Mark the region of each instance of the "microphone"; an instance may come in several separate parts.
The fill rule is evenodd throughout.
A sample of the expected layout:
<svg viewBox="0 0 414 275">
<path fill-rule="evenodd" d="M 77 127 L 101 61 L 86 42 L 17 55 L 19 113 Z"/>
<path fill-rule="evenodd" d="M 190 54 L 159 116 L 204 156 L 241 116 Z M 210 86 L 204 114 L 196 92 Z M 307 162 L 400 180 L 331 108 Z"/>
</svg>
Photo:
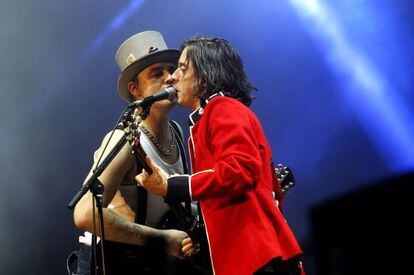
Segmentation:
<svg viewBox="0 0 414 275">
<path fill-rule="evenodd" d="M 177 90 L 173 87 L 170 86 L 163 90 L 153 95 L 144 98 L 133 102 L 128 105 L 128 107 L 148 106 L 149 105 L 153 103 L 161 100 L 168 99 L 174 102 L 176 99 L 177 94 Z"/>
</svg>

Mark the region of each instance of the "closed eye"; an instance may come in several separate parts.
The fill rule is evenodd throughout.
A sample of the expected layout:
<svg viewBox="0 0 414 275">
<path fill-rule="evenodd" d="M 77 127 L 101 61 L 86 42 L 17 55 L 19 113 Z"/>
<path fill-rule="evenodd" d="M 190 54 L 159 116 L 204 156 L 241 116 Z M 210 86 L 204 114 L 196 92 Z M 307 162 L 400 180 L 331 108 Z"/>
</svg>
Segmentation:
<svg viewBox="0 0 414 275">
<path fill-rule="evenodd" d="M 152 69 L 151 76 L 153 78 L 158 78 L 163 76 L 163 67 L 159 67 L 161 68 L 157 68 L 153 70 Z"/>
</svg>

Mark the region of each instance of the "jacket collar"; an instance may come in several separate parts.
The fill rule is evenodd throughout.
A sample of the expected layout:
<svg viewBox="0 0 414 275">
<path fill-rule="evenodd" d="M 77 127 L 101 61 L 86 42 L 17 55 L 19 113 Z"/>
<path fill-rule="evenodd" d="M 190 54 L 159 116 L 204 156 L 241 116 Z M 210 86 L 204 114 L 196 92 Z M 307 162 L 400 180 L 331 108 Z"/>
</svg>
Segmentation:
<svg viewBox="0 0 414 275">
<path fill-rule="evenodd" d="M 192 126 L 198 122 L 201 118 L 204 109 L 201 107 L 198 108 L 189 115 L 189 126 Z M 221 96 L 225 96 L 223 92 L 219 92 L 212 95 L 207 99 L 205 101 L 205 107 L 214 97 Z"/>
</svg>

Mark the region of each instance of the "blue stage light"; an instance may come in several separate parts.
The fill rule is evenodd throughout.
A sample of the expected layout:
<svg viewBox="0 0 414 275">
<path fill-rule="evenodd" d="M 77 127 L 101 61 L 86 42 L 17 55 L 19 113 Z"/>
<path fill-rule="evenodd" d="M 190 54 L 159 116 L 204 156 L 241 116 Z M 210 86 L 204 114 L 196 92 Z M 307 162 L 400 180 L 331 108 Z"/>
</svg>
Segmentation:
<svg viewBox="0 0 414 275">
<path fill-rule="evenodd" d="M 146 0 L 132 0 L 126 7 L 113 18 L 99 34 L 85 51 L 82 55 L 85 57 L 90 55 L 97 51 L 102 44 L 128 20 L 142 5 Z"/>
<path fill-rule="evenodd" d="M 362 51 L 359 44 L 347 38 L 347 34 L 340 22 L 337 15 L 319 0 L 289 0 L 292 6 L 302 19 L 305 26 L 325 54 L 326 61 L 337 75 L 340 82 L 340 90 L 344 98 L 344 102 L 350 105 L 378 151 L 389 164 L 390 169 L 395 172 L 414 168 L 414 115 L 405 102 L 401 99 L 401 95 L 395 90 L 381 71 L 370 61 L 369 53 Z"/>
</svg>

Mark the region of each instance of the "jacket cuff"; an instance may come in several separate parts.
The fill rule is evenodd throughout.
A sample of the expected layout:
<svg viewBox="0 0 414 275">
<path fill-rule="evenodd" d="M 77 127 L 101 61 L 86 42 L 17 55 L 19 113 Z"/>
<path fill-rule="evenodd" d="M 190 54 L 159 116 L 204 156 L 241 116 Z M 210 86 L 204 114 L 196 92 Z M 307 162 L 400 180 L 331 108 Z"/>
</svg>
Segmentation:
<svg viewBox="0 0 414 275">
<path fill-rule="evenodd" d="M 167 187 L 167 193 L 165 199 L 168 202 L 173 202 L 177 201 L 182 202 L 187 201 L 191 201 L 190 191 L 189 186 L 190 188 L 190 176 L 188 175 L 179 175 L 175 176 L 172 176 L 167 179 L 168 186 Z"/>
</svg>

